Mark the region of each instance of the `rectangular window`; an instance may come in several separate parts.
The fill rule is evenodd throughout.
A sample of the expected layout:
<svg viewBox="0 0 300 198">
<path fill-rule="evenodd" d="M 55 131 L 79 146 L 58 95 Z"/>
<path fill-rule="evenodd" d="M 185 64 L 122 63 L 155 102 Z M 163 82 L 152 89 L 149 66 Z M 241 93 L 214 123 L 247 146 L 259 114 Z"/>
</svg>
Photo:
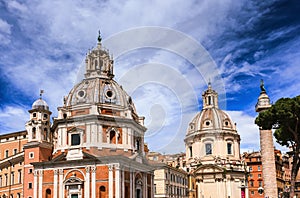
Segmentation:
<svg viewBox="0 0 300 198">
<path fill-rule="evenodd" d="M 11 172 L 11 176 L 10 181 L 11 179 L 11 185 L 14 185 L 14 172 Z"/>
<path fill-rule="evenodd" d="M 253 178 L 253 174 L 250 174 L 250 178 Z"/>
<path fill-rule="evenodd" d="M 71 144 L 72 146 L 76 145 L 80 145 L 80 134 L 72 134 L 71 137 Z"/>
<path fill-rule="evenodd" d="M 262 181 L 259 181 L 259 187 L 262 187 Z"/>
<path fill-rule="evenodd" d="M 18 154 L 17 153 L 17 149 L 14 149 L 14 155 Z"/>
<path fill-rule="evenodd" d="M 252 181 L 250 181 L 250 186 L 253 187 L 254 186 L 254 182 Z"/>
<path fill-rule="evenodd" d="M 262 170 L 261 169 L 259 165 L 258 167 L 258 171 Z"/>
<path fill-rule="evenodd" d="M 249 172 L 253 171 L 252 170 L 252 167 L 249 167 Z"/>
<path fill-rule="evenodd" d="M 31 189 L 32 189 L 32 183 L 28 183 L 28 188 Z"/>
<path fill-rule="evenodd" d="M 261 178 L 261 174 L 258 174 L 258 178 Z"/>
<path fill-rule="evenodd" d="M 212 154 L 212 145 L 210 143 L 206 143 L 208 144 L 205 144 L 205 147 L 206 155 L 208 155 Z"/>
<path fill-rule="evenodd" d="M 251 195 L 254 195 L 254 191 L 251 191 Z"/>
<path fill-rule="evenodd" d="M 5 186 L 8 186 L 8 174 L 5 174 Z"/>
<path fill-rule="evenodd" d="M 9 156 L 9 150 L 6 150 L 5 153 L 5 157 L 8 158 Z"/>
<path fill-rule="evenodd" d="M 18 183 L 22 183 L 22 170 L 18 170 Z"/>
<path fill-rule="evenodd" d="M 190 157 L 194 156 L 192 154 L 192 146 L 189 146 Z"/>
<path fill-rule="evenodd" d="M 29 170 L 28 168 L 28 173 L 31 173 L 29 174 L 33 173 L 33 169 L 31 167 Z"/>
<path fill-rule="evenodd" d="M 232 143 L 227 143 L 227 154 L 231 155 L 232 153 Z"/>
</svg>

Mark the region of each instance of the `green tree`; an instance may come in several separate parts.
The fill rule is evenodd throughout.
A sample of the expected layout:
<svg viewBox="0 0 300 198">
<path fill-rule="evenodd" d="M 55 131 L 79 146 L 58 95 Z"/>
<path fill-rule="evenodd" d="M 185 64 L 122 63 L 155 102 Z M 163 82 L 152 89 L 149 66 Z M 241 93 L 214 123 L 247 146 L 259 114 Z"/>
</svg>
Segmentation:
<svg viewBox="0 0 300 198">
<path fill-rule="evenodd" d="M 300 155 L 299 157 L 300 149 L 300 120 L 299 122 L 300 116 L 300 96 L 292 98 L 281 98 L 273 105 L 268 109 L 259 113 L 258 117 L 256 118 L 255 123 L 261 128 L 265 130 L 275 129 L 274 135 L 277 141 L 280 145 L 289 147 L 291 150 L 290 154 L 293 160 L 292 162 L 291 181 L 290 193 L 290 197 L 294 197 L 295 186 L 295 182 L 296 178 L 300 165 Z"/>
</svg>

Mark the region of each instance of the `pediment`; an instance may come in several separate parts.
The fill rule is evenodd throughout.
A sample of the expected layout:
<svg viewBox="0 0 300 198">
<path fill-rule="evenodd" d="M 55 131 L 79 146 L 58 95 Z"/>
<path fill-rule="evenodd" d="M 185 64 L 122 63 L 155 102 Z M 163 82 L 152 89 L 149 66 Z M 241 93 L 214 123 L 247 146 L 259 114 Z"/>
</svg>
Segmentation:
<svg viewBox="0 0 300 198">
<path fill-rule="evenodd" d="M 206 165 L 202 165 L 198 167 L 198 168 L 194 170 L 194 174 L 209 174 L 213 173 L 214 174 L 219 173 L 223 173 L 224 171 L 225 170 L 221 167 L 217 165 L 211 164 L 204 164 Z"/>
<path fill-rule="evenodd" d="M 63 162 L 67 161 L 66 155 L 67 157 L 66 153 L 63 153 L 59 155 L 51 160 L 50 162 Z M 83 153 L 83 159 L 81 160 L 98 160 L 97 157 L 94 156 L 85 152 L 81 152 Z"/>
</svg>

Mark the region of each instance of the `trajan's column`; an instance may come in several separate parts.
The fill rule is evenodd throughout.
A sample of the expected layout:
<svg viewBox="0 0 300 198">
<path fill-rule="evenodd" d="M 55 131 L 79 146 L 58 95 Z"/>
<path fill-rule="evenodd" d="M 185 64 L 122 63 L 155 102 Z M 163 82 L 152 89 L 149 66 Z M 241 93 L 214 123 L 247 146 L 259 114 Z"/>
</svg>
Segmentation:
<svg viewBox="0 0 300 198">
<path fill-rule="evenodd" d="M 272 130 L 264 130 L 260 128 L 259 130 L 260 132 L 260 143 L 261 151 L 262 163 L 262 167 L 264 186 L 264 197 L 271 198 L 277 198 L 278 196 L 276 178 L 276 169 L 275 165 L 274 148 Z M 271 107 L 270 100 L 265 90 L 263 81 L 261 79 L 261 84 L 260 86 L 261 90 L 259 98 L 255 108 L 258 113 L 266 110 Z"/>
</svg>

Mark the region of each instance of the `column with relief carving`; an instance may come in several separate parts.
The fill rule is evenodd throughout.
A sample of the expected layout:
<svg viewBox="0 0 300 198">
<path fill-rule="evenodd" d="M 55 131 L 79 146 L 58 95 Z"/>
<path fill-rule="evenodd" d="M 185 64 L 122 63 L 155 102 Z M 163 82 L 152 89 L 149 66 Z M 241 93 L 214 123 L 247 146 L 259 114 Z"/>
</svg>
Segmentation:
<svg viewBox="0 0 300 198">
<path fill-rule="evenodd" d="M 89 198 L 90 192 L 90 168 L 88 165 L 86 168 L 86 178 L 85 185 L 84 194 L 85 196 L 83 197 L 88 198 Z"/>
<path fill-rule="evenodd" d="M 38 191 L 38 197 L 41 198 L 42 198 L 42 191 L 43 177 L 43 170 L 39 170 L 39 176 Z"/>
<path fill-rule="evenodd" d="M 54 169 L 54 182 L 53 180 L 54 184 L 54 190 L 53 188 L 54 193 L 54 197 L 52 198 L 57 198 L 58 183 L 58 170 L 56 169 Z"/>
<path fill-rule="evenodd" d="M 92 193 L 92 198 L 96 198 L 96 166 L 92 166 L 91 168 L 92 176 L 92 185 L 91 183 L 92 187 L 91 186 Z"/>
<path fill-rule="evenodd" d="M 59 198 L 60 198 L 64 197 L 64 193 L 63 182 L 63 169 L 59 169 Z"/>
<path fill-rule="evenodd" d="M 113 198 L 113 165 L 108 165 L 109 173 L 108 184 L 109 182 L 109 187 L 108 192 L 109 190 L 109 198 Z"/>
<path fill-rule="evenodd" d="M 38 179 L 38 170 L 35 170 L 34 173 L 34 179 L 33 190 L 34 188 L 33 197 L 36 198 L 37 198 L 38 188 L 37 189 Z"/>
</svg>

